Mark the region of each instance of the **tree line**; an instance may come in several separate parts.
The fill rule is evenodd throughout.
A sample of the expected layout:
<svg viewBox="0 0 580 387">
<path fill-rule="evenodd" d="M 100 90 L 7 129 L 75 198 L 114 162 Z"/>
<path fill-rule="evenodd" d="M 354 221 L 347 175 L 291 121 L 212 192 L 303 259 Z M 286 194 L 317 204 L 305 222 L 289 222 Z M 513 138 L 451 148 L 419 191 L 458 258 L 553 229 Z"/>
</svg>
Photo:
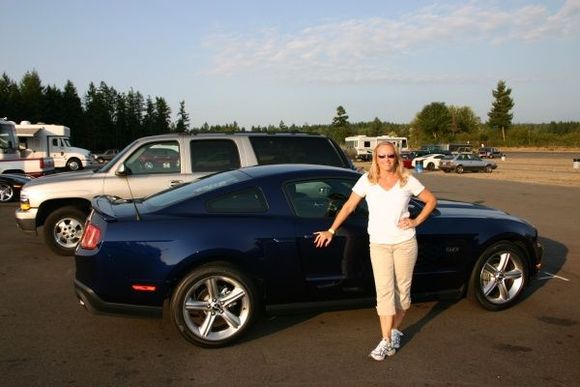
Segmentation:
<svg viewBox="0 0 580 387">
<path fill-rule="evenodd" d="M 261 132 L 300 132 L 325 134 L 343 145 L 345 137 L 356 135 L 378 136 L 387 135 L 408 137 L 411 145 L 416 148 L 425 143 L 468 142 L 474 144 L 482 143 L 494 146 L 580 146 L 580 122 L 555 122 L 535 124 L 513 124 L 511 111 L 515 104 L 511 96 L 511 90 L 504 81 L 499 81 L 492 93 L 493 98 L 487 121 L 483 122 L 469 106 L 449 106 L 442 102 L 433 102 L 423 107 L 410 123 L 395 123 L 381 120 L 376 116 L 373 121 L 352 123 L 344 107 L 338 106 L 334 117 L 330 118 L 328 124 L 318 124 L 288 125 L 282 121 L 277 125 L 242 127 L 236 122 L 213 125 L 205 123 L 199 127 L 191 127 L 184 100 L 180 102 L 175 121 L 171 119 L 171 109 L 163 97 L 144 96 L 138 91 L 131 89 L 126 92 L 121 92 L 103 82 L 97 85 L 91 82 L 85 94 L 80 97 L 74 84 L 69 79 L 61 90 L 53 85 L 44 86 L 36 71 L 28 71 L 18 83 L 4 73 L 0 79 L 0 116 L 16 122 L 25 121 L 65 125 L 71 128 L 71 139 L 74 145 L 97 151 L 112 148 L 122 148 L 139 137 L 174 132 L 233 132 L 247 130 Z"/>
</svg>

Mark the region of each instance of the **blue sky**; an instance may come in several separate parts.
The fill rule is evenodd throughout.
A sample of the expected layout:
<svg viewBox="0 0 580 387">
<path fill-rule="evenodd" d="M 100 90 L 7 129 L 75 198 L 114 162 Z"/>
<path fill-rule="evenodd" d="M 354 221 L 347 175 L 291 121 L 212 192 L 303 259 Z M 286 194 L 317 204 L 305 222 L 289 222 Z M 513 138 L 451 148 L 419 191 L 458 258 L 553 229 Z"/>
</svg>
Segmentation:
<svg viewBox="0 0 580 387">
<path fill-rule="evenodd" d="M 182 99 L 193 126 L 231 123 L 235 121 L 249 129 L 252 125 L 329 124 L 341 104 L 346 110 L 351 122 L 370 121 L 377 117 L 384 121 L 409 123 L 426 104 L 444 101 L 447 105 L 470 106 L 485 122 L 492 100 L 491 92 L 500 79 L 507 82 L 515 102 L 514 122 L 580 121 L 580 0 L 512 1 L 355 1 L 329 0 L 261 1 L 55 0 L 49 1 L 1 0 L 0 39 L 1 55 L 0 70 L 18 82 L 27 71 L 36 70 L 44 84 L 62 88 L 67 80 L 72 80 L 82 97 L 91 81 L 98 85 L 101 81 L 121 92 L 133 89 L 146 95 L 164 97 L 175 114 Z"/>
</svg>

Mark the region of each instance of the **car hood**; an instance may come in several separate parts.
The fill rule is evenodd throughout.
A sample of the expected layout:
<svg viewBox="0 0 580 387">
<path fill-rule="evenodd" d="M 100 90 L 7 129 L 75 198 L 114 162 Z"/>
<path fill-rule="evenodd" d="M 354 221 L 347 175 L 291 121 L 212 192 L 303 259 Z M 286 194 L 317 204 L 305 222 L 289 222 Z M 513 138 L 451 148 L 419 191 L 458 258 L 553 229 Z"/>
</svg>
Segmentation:
<svg viewBox="0 0 580 387">
<path fill-rule="evenodd" d="M 27 187 L 31 187 L 40 184 L 52 183 L 67 182 L 71 182 L 79 180 L 84 180 L 92 177 L 96 173 L 92 170 L 85 170 L 87 169 L 75 172 L 63 172 L 47 175 L 34 179 L 27 183 Z"/>
<path fill-rule="evenodd" d="M 481 204 L 439 199 L 437 203 L 437 210 L 440 215 L 445 217 L 466 218 L 508 219 L 522 221 L 520 219 L 500 210 L 488 207 Z"/>
</svg>

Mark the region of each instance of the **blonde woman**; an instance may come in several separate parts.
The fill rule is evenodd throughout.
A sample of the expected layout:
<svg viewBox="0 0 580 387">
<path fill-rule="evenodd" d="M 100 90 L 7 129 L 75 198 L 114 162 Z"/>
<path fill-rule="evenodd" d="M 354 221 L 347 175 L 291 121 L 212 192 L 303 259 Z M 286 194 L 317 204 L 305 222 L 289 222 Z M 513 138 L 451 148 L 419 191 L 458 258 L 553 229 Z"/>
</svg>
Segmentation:
<svg viewBox="0 0 580 387">
<path fill-rule="evenodd" d="M 385 142 L 377 145 L 373 151 L 371 168 L 356 183 L 349 198 L 337 215 L 330 228 L 326 231 L 316 232 L 315 244 L 317 248 L 327 246 L 340 226 L 355 209 L 364 197 L 367 201 L 369 212 L 368 230 L 370 242 L 370 254 L 377 297 L 377 311 L 380 323 L 382 338 L 377 346 L 368 356 L 379 361 L 395 354 L 403 334 L 399 329 L 402 321 L 411 303 L 410 294 L 413 271 L 418 251 L 415 233 L 415 228 L 425 221 L 436 206 L 437 201 L 434 195 L 404 168 L 402 161 L 393 144 Z M 425 204 L 418 216 L 412 219 L 408 211 L 408 204 L 412 196 L 416 196 Z"/>
</svg>

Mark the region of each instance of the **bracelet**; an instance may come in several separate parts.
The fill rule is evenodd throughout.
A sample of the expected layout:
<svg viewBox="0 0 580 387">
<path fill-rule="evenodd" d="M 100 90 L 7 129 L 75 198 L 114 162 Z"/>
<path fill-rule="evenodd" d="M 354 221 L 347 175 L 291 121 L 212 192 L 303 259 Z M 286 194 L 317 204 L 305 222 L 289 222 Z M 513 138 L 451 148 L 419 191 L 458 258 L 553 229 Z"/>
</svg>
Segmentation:
<svg viewBox="0 0 580 387">
<path fill-rule="evenodd" d="M 335 230 L 331 228 L 330 227 L 327 231 L 333 235 L 335 235 Z"/>
</svg>

